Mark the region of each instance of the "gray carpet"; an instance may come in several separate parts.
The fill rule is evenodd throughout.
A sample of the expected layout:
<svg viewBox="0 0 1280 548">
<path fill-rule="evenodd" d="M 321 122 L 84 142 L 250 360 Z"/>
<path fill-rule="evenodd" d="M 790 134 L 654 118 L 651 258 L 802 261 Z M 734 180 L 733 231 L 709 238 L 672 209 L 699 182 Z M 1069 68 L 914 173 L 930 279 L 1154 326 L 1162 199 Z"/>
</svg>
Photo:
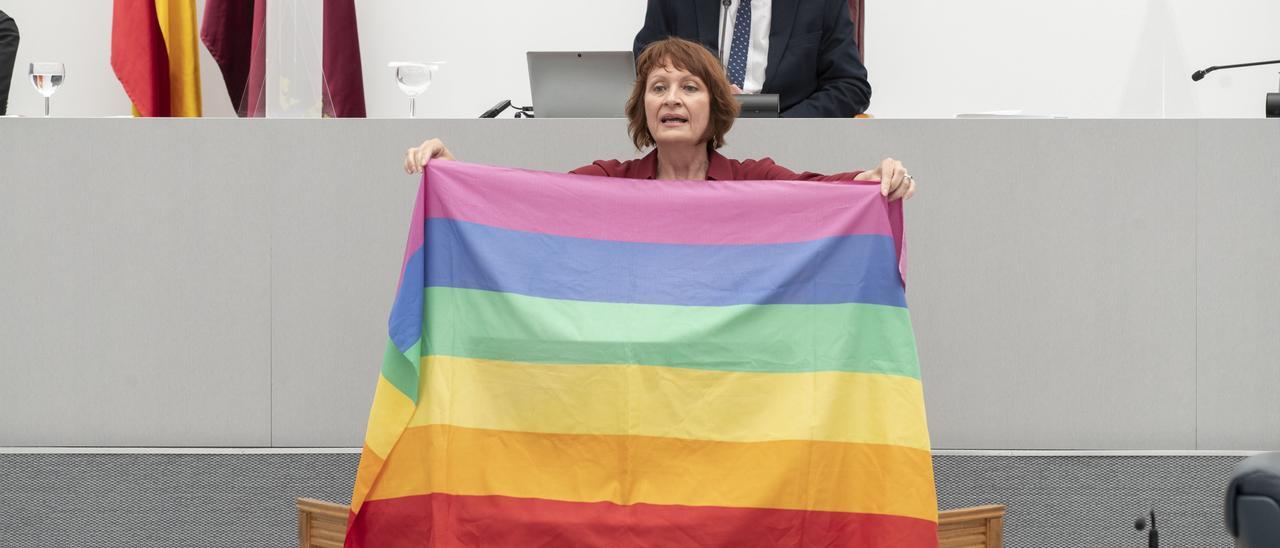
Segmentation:
<svg viewBox="0 0 1280 548">
<path fill-rule="evenodd" d="M 1223 525 L 1223 496 L 1232 469 L 1242 457 L 1224 456 L 1083 457 L 1031 457 L 935 456 L 934 462 L 940 509 L 995 503 L 1006 504 L 1005 546 L 1034 548 L 1146 548 L 1146 533 L 1135 530 L 1133 521 L 1154 506 L 1162 548 L 1229 548 L 1234 545 Z"/>
<path fill-rule="evenodd" d="M 358 459 L 357 454 L 0 454 L 0 548 L 190 547 L 284 547 L 297 545 L 294 498 L 302 496 L 347 503 Z M 944 456 L 934 457 L 941 508 L 953 508 L 992 503 L 1007 504 L 1006 546 L 1034 548 L 1146 547 L 1145 536 L 1133 529 L 1133 519 L 1155 504 L 1163 548 L 1229 548 L 1232 544 L 1221 523 L 1222 495 L 1231 469 L 1241 457 L 1217 456 L 1102 457 Z"/>
<path fill-rule="evenodd" d="M 0 546 L 17 548 L 98 547 L 274 547 L 297 546 L 297 515 L 293 498 L 302 496 L 349 503 L 358 454 L 214 454 L 192 455 L 158 454 L 4 454 L 0 458 L 0 537 Z"/>
</svg>

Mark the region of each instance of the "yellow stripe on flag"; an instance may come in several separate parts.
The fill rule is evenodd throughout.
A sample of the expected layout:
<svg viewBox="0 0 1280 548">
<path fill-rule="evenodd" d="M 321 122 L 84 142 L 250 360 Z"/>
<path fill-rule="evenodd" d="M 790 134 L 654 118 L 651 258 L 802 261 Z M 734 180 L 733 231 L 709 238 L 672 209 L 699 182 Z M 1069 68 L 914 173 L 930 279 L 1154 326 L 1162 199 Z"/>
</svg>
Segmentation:
<svg viewBox="0 0 1280 548">
<path fill-rule="evenodd" d="M 896 375 L 838 372 L 766 373 L 732 372 L 635 365 L 549 365 L 441 356 L 424 357 L 420 389 L 423 404 L 417 408 L 409 425 L 447 424 L 472 428 L 547 433 L 632 435 L 740 442 L 784 440 L 811 440 L 898 445 L 927 451 L 929 447 L 922 388 L 918 380 Z"/>
<path fill-rule="evenodd" d="M 415 409 L 414 403 L 404 394 L 381 375 L 379 376 L 367 425 L 366 435 L 352 497 L 352 509 L 358 511 L 372 487 L 379 481 L 383 461 L 396 445 Z"/>
<path fill-rule="evenodd" d="M 405 425 L 414 412 L 414 403 L 400 391 L 380 375 L 378 381 L 366 431 L 365 446 L 374 453 L 383 458 L 389 453 L 404 429 Z"/>
</svg>

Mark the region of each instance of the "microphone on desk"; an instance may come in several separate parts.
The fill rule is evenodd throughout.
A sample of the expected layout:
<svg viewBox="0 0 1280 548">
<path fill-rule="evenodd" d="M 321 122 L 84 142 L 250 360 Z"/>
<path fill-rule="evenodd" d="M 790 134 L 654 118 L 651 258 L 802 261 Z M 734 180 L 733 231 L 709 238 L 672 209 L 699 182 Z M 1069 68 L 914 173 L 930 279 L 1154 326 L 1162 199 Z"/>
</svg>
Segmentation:
<svg viewBox="0 0 1280 548">
<path fill-rule="evenodd" d="M 1267 61 L 1250 63 L 1220 66 L 1212 66 L 1202 70 L 1198 70 L 1193 73 L 1191 77 L 1193 81 L 1200 81 L 1208 74 L 1216 70 L 1234 68 L 1254 66 L 1274 64 L 1280 64 L 1280 60 L 1275 60 L 1271 61 Z"/>
<path fill-rule="evenodd" d="M 1193 81 L 1200 81 L 1208 74 L 1216 70 L 1265 65 L 1280 64 L 1280 60 L 1258 62 L 1219 66 L 1212 66 L 1202 70 L 1198 70 L 1193 73 L 1191 77 Z M 1264 113 L 1267 118 L 1280 118 L 1280 93 L 1268 93 L 1266 97 Z"/>
</svg>

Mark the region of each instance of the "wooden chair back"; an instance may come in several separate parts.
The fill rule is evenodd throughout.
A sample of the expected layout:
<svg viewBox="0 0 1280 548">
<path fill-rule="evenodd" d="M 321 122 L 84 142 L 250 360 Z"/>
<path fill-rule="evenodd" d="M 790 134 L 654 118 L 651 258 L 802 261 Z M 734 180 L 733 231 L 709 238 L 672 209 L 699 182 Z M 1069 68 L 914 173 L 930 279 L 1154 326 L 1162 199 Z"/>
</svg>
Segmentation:
<svg viewBox="0 0 1280 548">
<path fill-rule="evenodd" d="M 299 517 L 298 528 L 300 547 L 305 548 L 342 548 L 344 543 L 350 506 L 346 505 L 306 498 L 297 498 L 296 503 Z"/>
<path fill-rule="evenodd" d="M 939 548 L 1003 548 L 1003 521 L 1005 510 L 1004 505 L 988 505 L 939 512 L 938 530 Z"/>
</svg>

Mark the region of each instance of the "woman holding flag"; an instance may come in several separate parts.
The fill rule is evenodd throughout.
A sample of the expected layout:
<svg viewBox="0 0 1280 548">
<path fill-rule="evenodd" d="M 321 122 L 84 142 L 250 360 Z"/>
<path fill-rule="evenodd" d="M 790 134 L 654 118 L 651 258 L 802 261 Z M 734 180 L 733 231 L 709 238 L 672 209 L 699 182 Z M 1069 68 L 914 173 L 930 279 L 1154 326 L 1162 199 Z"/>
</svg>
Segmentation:
<svg viewBox="0 0 1280 548">
<path fill-rule="evenodd" d="M 729 159 L 715 151 L 724 144 L 724 136 L 731 128 L 739 107 L 731 93 L 731 86 L 714 55 L 698 44 L 679 38 L 669 38 L 650 44 L 637 60 L 637 78 L 626 107 L 629 133 L 638 150 L 653 145 L 655 149 L 643 158 L 627 161 L 601 160 L 571 171 L 576 174 L 643 179 L 688 180 L 742 180 L 881 181 L 881 194 L 892 201 L 913 196 L 917 185 L 900 161 L 887 157 L 875 169 L 826 175 L 809 172 L 796 173 L 767 159 L 741 161 Z M 408 149 L 404 158 L 405 173 L 420 173 L 431 159 L 454 160 L 453 156 L 440 139 L 429 139 L 419 146 Z"/>
<path fill-rule="evenodd" d="M 384 358 L 353 493 L 346 546 L 861 546 L 869 548 L 937 548 L 937 506 L 919 366 L 901 275 L 902 203 L 916 188 L 898 161 L 886 160 L 875 170 L 827 176 L 789 171 L 768 160 L 734 161 L 717 154 L 738 108 L 715 58 L 695 43 L 668 38 L 643 52 L 627 111 L 632 142 L 656 149 L 637 161 L 597 161 L 572 173 L 623 178 L 608 184 L 577 176 L 449 163 L 437 165 L 419 187 Z M 454 159 L 435 138 L 406 152 L 404 170 L 417 173 L 432 159 Z M 870 184 L 805 184 L 792 181 L 866 181 Z"/>
</svg>

